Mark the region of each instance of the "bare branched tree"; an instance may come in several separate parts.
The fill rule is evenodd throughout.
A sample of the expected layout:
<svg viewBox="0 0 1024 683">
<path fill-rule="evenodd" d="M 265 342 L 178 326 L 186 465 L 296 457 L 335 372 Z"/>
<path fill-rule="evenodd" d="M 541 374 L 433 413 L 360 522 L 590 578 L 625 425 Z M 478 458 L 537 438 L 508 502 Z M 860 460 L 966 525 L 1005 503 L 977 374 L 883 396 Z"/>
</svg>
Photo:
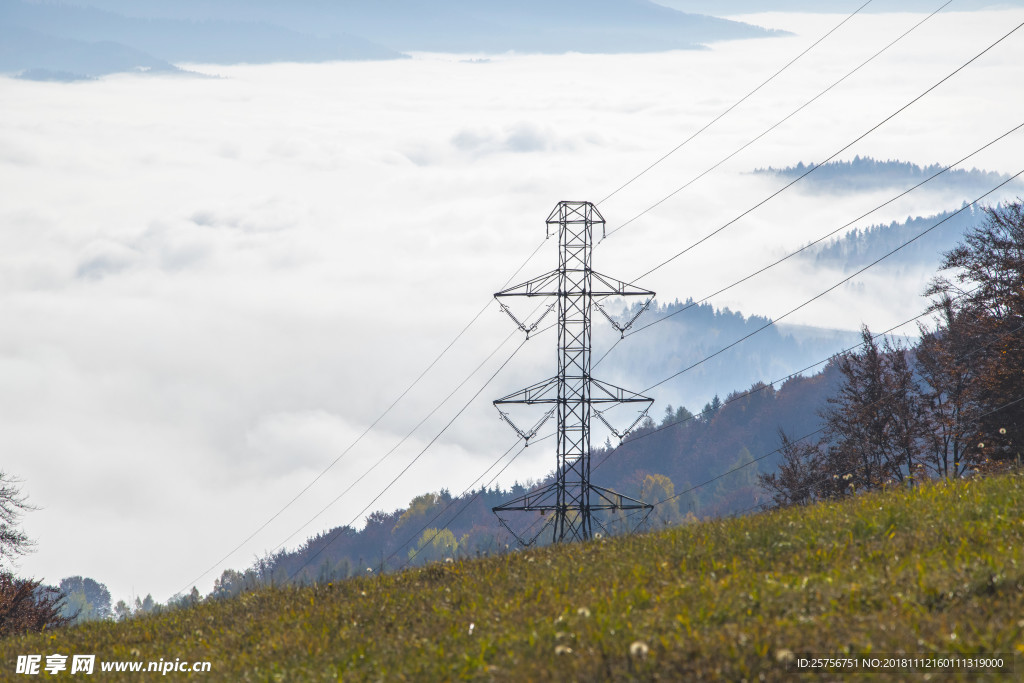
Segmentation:
<svg viewBox="0 0 1024 683">
<path fill-rule="evenodd" d="M 21 491 L 20 486 L 21 482 L 0 470 L 0 571 L 4 568 L 5 564 L 14 558 L 25 554 L 31 550 L 34 544 L 19 526 L 21 516 L 24 512 L 36 509 L 27 502 L 27 498 Z"/>
</svg>

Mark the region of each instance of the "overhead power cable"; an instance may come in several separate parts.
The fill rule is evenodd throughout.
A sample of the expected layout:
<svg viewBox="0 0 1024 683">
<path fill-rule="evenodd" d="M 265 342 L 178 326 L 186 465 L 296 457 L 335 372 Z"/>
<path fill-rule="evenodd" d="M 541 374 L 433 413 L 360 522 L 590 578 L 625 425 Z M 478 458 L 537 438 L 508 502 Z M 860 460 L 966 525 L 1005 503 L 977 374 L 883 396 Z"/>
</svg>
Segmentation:
<svg viewBox="0 0 1024 683">
<path fill-rule="evenodd" d="M 785 71 L 791 66 L 825 40 L 870 4 L 874 0 L 868 0 L 796 56 L 764 81 L 687 138 L 595 204 L 600 205 L 630 185 L 672 155 L 723 118 Z"/>
<path fill-rule="evenodd" d="M 711 484 L 750 465 L 765 459 L 781 451 L 781 447 L 733 468 L 714 477 L 677 494 L 653 503 L 655 506 L 663 504 Z M 768 387 L 796 376 L 809 369 L 826 362 L 836 355 L 835 354 L 827 359 L 822 360 L 784 378 L 772 382 L 729 399 L 722 405 L 724 406 L 753 394 L 761 391 Z M 460 499 L 456 498 L 451 500 L 446 507 L 438 513 L 412 537 L 402 544 L 386 560 L 391 559 L 403 548 L 427 529 Z M 637 436 L 629 440 L 630 444 L 669 428 L 677 426 L 696 418 L 699 413 Z M 449 527 L 469 506 L 479 495 L 478 491 L 466 502 L 445 526 L 436 530 L 433 536 L 424 543 L 423 547 L 432 542 L 443 529 Z M 893 331 L 932 313 L 932 308 L 925 312 L 885 331 L 871 336 L 873 340 L 881 338 Z M 478 478 L 470 486 L 463 494 L 464 497 L 484 476 L 513 449 L 510 448 Z M 791 441 L 791 443 L 797 443 L 824 432 L 825 428 L 823 427 Z M 989 342 L 988 346 L 1024 328 L 1024 325 L 1004 333 Z M 525 448 L 525 445 L 508 464 L 491 479 L 487 486 L 494 482 Z M 986 416 L 1024 399 L 1023 397 L 978 417 L 978 420 Z M 409 565 L 422 548 L 417 548 L 399 570 Z M 979 347 L 971 350 L 962 356 L 961 361 L 980 351 L 985 347 Z M 593 469 L 598 469 L 621 444 L 609 452 Z M 864 345 L 860 343 L 843 350 L 840 354 L 851 351 Z M 977 289 L 969 291 L 955 298 L 968 295 Z M 641 512 L 636 511 L 627 516 L 627 519 Z M 884 395 L 873 403 L 877 403 L 885 398 Z M 548 435 L 539 440 L 549 438 L 553 435 Z M 531 526 L 536 526 L 536 520 Z"/>
<path fill-rule="evenodd" d="M 448 353 L 491 305 L 492 299 L 488 301 L 424 369 L 387 407 L 372 423 L 368 426 L 304 487 L 249 535 L 221 558 L 188 583 L 179 593 L 188 589 L 231 557 L 265 529 L 317 483 L 375 428 L 422 380 Z M 501 288 L 507 286 L 527 265 L 546 243 L 544 239 L 505 282 Z M 511 337 L 511 335 L 500 343 L 491 356 Z M 462 381 L 456 390 L 465 384 L 472 374 Z M 398 445 L 405 441 L 404 438 Z"/>
<path fill-rule="evenodd" d="M 721 294 L 777 266 L 795 256 L 821 243 L 885 207 L 895 202 L 947 172 L 1024 127 L 1024 123 L 1021 123 L 962 158 L 938 171 L 920 182 L 867 212 L 792 252 L 722 288 L 698 300 L 689 302 L 670 313 L 622 335 L 594 364 L 594 369 L 615 349 L 622 340 L 700 305 Z"/>
<path fill-rule="evenodd" d="M 958 210 L 924 230 L 866 266 L 823 291 L 810 298 L 776 319 L 772 320 L 715 352 L 707 356 L 685 368 L 663 379 L 640 392 L 644 394 L 653 389 L 693 369 L 777 323 L 814 301 L 824 296 L 917 240 L 962 212 L 975 205 L 987 196 L 1024 174 L 1024 168 L 983 194 L 970 203 L 966 203 Z M 598 465 L 598 467 L 609 457 L 610 453 Z"/>
<path fill-rule="evenodd" d="M 863 346 L 863 341 L 840 350 L 801 369 L 782 377 L 765 382 L 761 381 L 751 389 L 735 394 L 722 403 L 723 407 L 757 394 L 770 388 L 802 375 L 808 371 L 825 364 L 837 356 L 841 356 Z M 622 442 L 631 444 L 666 430 L 681 426 L 695 419 L 699 419 L 713 412 L 709 407 L 685 418 L 667 423 L 653 429 L 631 437 L 628 441 Z M 934 313 L 930 306 L 926 311 L 914 317 L 897 324 L 883 331 L 872 335 L 872 340 L 881 339 L 895 331 Z M 621 445 L 606 452 L 605 457 L 593 467 L 592 471 L 599 469 Z M 979 288 L 958 295 L 953 300 L 969 295 Z"/>
<path fill-rule="evenodd" d="M 781 446 L 776 449 L 735 467 L 714 477 L 672 496 L 665 498 L 652 504 L 656 506 L 670 501 L 709 485 L 727 476 L 781 452 L 785 447 Z M 806 440 L 824 432 L 827 428 L 824 426 L 789 442 L 794 444 Z M 1014 404 L 1024 399 L 1022 397 L 976 418 L 975 422 L 992 413 Z M 890 392 L 870 404 L 872 406 L 877 404 L 892 394 Z M 975 349 L 962 357 L 966 358 L 980 349 Z M 1005 333 L 1003 337 L 1021 329 L 1020 327 L 1013 331 Z"/>
<path fill-rule="evenodd" d="M 795 312 L 832 291 L 919 239 L 944 223 L 980 201 L 985 197 L 1011 182 L 1024 173 L 1024 168 L 1016 174 L 1006 179 L 994 188 L 986 192 L 970 203 L 964 204 L 961 208 L 895 248 L 886 254 L 825 290 L 819 293 L 791 310 L 723 348 L 682 370 L 645 389 L 641 393 L 646 393 L 652 389 L 696 367 L 784 319 Z"/>
<path fill-rule="evenodd" d="M 515 444 L 493 463 L 468 487 L 464 490 L 461 496 L 452 499 L 448 504 L 421 527 L 417 532 L 402 543 L 384 560 L 385 564 L 427 530 L 457 502 L 471 492 L 477 483 L 514 449 L 521 439 L 518 439 Z M 447 524 L 435 530 L 434 534 L 421 545 L 413 550 L 407 559 L 399 569 L 403 569 L 411 563 L 423 548 L 428 547 L 440 533 L 442 529 L 448 528 L 480 495 L 482 491 L 476 491 L 452 517 Z M 485 489 L 492 485 L 523 452 L 527 447 L 525 443 L 519 451 L 481 488 Z M 534 444 L 553 437 L 554 432 L 543 437 L 535 439 Z"/>
<path fill-rule="evenodd" d="M 639 393 L 645 393 L 693 369 L 781 321 L 815 301 L 821 298 L 919 239 L 938 227 L 979 202 L 986 197 L 1024 174 L 1023 169 L 966 205 L 885 254 L 874 261 L 858 270 L 790 310 L 715 352 L 649 387 Z"/>
<path fill-rule="evenodd" d="M 802 374 L 807 371 L 827 362 L 836 356 L 844 354 L 863 346 L 863 341 L 805 367 L 782 378 L 776 379 L 731 397 L 724 402 L 722 407 L 756 394 L 770 387 Z M 636 442 L 665 430 L 680 426 L 707 413 L 711 412 L 710 407 L 696 414 L 692 414 L 685 418 L 668 423 L 654 429 L 635 436 L 624 442 L 632 445 Z M 452 507 L 459 499 L 455 498 L 420 529 L 414 536 L 409 539 L 387 558 L 389 560 L 403 548 L 432 525 L 435 521 Z M 873 340 L 882 338 L 894 331 L 933 313 L 933 309 L 929 306 L 929 309 L 922 313 L 882 332 L 872 335 Z M 464 496 L 511 451 L 511 447 L 493 463 L 463 492 Z M 440 529 L 426 542 L 430 544 L 443 528 L 448 528 L 465 510 L 478 495 L 477 493 L 454 515 L 445 526 Z M 621 444 L 607 451 L 604 458 L 593 467 L 592 472 L 598 469 L 623 445 Z M 1012 330 L 997 337 L 994 342 L 1021 329 L 1024 329 L 1024 324 L 1016 330 Z M 955 300 L 969 295 L 978 289 L 976 288 L 952 298 Z M 495 480 L 507 467 L 507 466 L 488 482 L 487 486 L 491 485 Z M 710 483 L 735 471 L 734 469 L 719 476 L 709 482 Z M 554 434 L 550 434 L 536 441 L 540 441 L 549 438 Z M 403 564 L 403 568 L 411 562 L 412 556 L 409 561 Z M 525 450 L 524 446 L 515 457 Z M 693 488 L 697 488 L 707 484 L 703 484 Z M 820 432 L 816 431 L 812 435 Z M 773 451 L 770 455 L 778 451 Z"/>
<path fill-rule="evenodd" d="M 602 240 L 612 235 L 633 222 L 702 178 L 783 124 L 798 113 L 822 97 L 855 73 L 885 52 L 890 48 L 937 14 L 954 0 L 949 0 L 922 19 L 860 64 L 784 117 L 695 177 L 637 215 L 607 233 Z"/>
<path fill-rule="evenodd" d="M 895 112 L 887 117 L 856 139 L 824 161 L 822 164 L 827 163 L 854 144 L 855 144 L 909 107 L 961 71 L 1008 37 L 1022 26 L 1024 26 L 1024 22 L 1000 38 L 962 65 L 906 104 Z M 833 287 L 823 292 L 804 303 L 763 327 L 738 340 L 729 346 L 722 349 L 694 365 L 672 376 L 677 376 L 690 369 L 723 352 L 759 332 L 769 326 L 788 316 L 841 285 L 887 257 L 907 244 L 914 241 L 950 218 L 960 213 L 960 210 L 946 219 L 938 223 L 911 240 L 862 269 L 837 284 Z M 816 165 L 811 167 L 808 171 L 755 206 L 748 210 L 732 221 L 676 255 L 640 276 L 634 279 L 634 283 L 638 280 L 652 273 L 685 253 L 691 249 L 719 232 L 729 225 L 735 222 L 790 187 L 800 180 L 808 175 L 820 166 Z M 647 391 L 673 378 L 671 377 L 643 391 Z M 1014 179 L 1024 172 L 1024 171 L 1013 176 L 1010 180 Z M 653 206 L 642 213 L 647 213 Z M 640 216 L 638 216 L 628 222 L 631 222 Z M 920 21 L 914 28 L 920 25 Z M 1004 183 L 994 189 L 1006 184 Z M 940 10 L 947 5 L 943 5 Z M 985 194 L 979 200 L 988 194 Z"/>
<path fill-rule="evenodd" d="M 247 538 L 243 541 L 215 564 L 205 571 L 189 584 L 193 584 L 214 569 L 221 563 L 228 559 L 229 557 L 240 549 L 273 521 L 277 518 L 300 497 L 306 492 L 318 481 L 346 454 L 357 444 L 364 438 L 366 434 L 374 428 L 386 415 L 390 413 L 393 409 L 422 379 L 440 360 L 477 320 L 491 303 L 490 302 L 475 315 L 471 320 L 427 367 L 392 403 L 359 437 L 351 444 L 329 465 L 315 477 L 312 481 L 270 518 Z M 545 242 L 541 242 L 535 250 L 506 282 L 506 285 L 519 273 L 540 249 Z M 855 14 L 861 10 L 863 6 L 853 13 Z M 627 184 L 632 183 L 636 178 L 630 180 Z M 645 169 L 640 175 L 647 172 Z"/>
<path fill-rule="evenodd" d="M 639 281 L 667 265 L 713 237 L 781 194 L 815 171 L 823 165 L 828 163 L 900 114 L 987 53 L 1024 26 L 1022 22 L 974 56 L 908 102 L 818 164 L 813 164 L 802 174 L 726 223 L 644 273 L 632 279 L 629 284 L 634 285 Z M 675 194 L 675 192 L 649 207 L 616 230 L 620 229 L 648 212 Z"/>
<path fill-rule="evenodd" d="M 321 546 L 319 550 L 312 556 L 295 572 L 289 577 L 289 581 L 339 538 L 345 530 L 350 528 L 408 471 L 463 413 L 523 347 L 529 339 L 524 339 L 501 365 L 447 423 L 402 470 L 397 473 L 391 480 L 348 524 L 343 527 Z M 342 496 L 338 496 L 306 523 L 302 528 L 304 528 L 337 502 Z"/>
<path fill-rule="evenodd" d="M 708 360 L 722 353 L 727 350 L 777 323 L 783 319 L 832 291 L 840 287 L 854 278 L 872 266 L 877 264 L 908 245 L 923 237 L 929 232 L 948 220 L 962 212 L 969 207 L 976 204 L 994 191 L 1020 176 L 1024 171 L 1023 169 L 1013 176 L 1002 182 L 970 204 L 965 206 L 922 232 L 910 240 L 901 245 L 875 261 L 873 261 L 867 265 L 853 273 L 846 278 L 835 285 L 820 293 L 796 307 L 776 318 L 772 321 L 751 333 L 742 337 L 731 344 L 700 360 L 691 366 L 643 390 L 642 394 L 650 390 L 702 364 Z M 873 127 L 865 133 L 849 144 L 834 156 L 829 158 L 826 163 L 840 154 L 848 148 L 871 132 L 877 129 L 906 109 L 913 103 L 917 101 L 936 88 L 957 73 L 965 68 L 996 45 L 1011 35 L 1022 27 L 1024 22 L 1003 37 L 997 40 L 968 61 L 925 91 L 925 92 L 911 100 L 896 112 L 888 117 L 879 124 Z M 633 282 L 635 282 L 657 269 L 665 265 L 692 248 L 690 247 L 675 256 L 643 274 Z M 779 190 L 771 197 L 774 197 L 781 193 L 784 189 L 791 186 L 814 170 L 815 166 L 806 173 L 800 176 L 795 180 Z M 397 479 L 397 476 L 385 489 L 380 495 L 371 502 L 371 505 L 377 501 L 394 483 Z M 400 477 L 403 472 L 409 469 L 407 468 L 397 475 Z M 765 200 L 754 208 L 763 204 L 769 200 Z M 721 231 L 726 226 L 724 226 L 715 232 Z M 696 244 L 707 240 L 707 237 Z M 424 454 L 421 453 L 416 460 Z M 742 215 L 754 210 L 752 209 Z"/>
<path fill-rule="evenodd" d="M 867 463 L 861 463 L 845 471 L 839 472 L 829 473 L 793 491 L 805 491 L 823 483 L 838 476 L 841 477 L 847 474 L 851 474 L 867 466 Z M 971 422 L 978 425 L 982 419 L 1024 401 L 1023 395 L 981 415 Z M 757 504 L 734 514 L 733 516 L 740 516 L 759 508 L 766 509 L 768 504 L 758 503 Z M 668 502 L 668 498 L 663 502 Z M 663 501 L 659 501 L 656 505 Z M 795 443 L 800 440 L 792 442 Z"/>
</svg>

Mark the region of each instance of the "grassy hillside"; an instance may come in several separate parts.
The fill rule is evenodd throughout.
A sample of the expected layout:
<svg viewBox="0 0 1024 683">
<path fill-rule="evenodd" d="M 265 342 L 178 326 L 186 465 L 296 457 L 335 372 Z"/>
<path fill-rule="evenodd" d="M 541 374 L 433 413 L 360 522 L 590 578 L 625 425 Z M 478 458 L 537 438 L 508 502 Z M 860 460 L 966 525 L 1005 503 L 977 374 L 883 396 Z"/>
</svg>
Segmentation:
<svg viewBox="0 0 1024 683">
<path fill-rule="evenodd" d="M 805 652 L 837 655 L 841 653 L 1001 653 L 1020 676 L 1024 668 L 1024 476 L 1009 475 L 983 480 L 931 484 L 918 488 L 852 497 L 836 503 L 692 525 L 637 537 L 598 540 L 581 546 L 553 547 L 308 588 L 268 589 L 234 599 L 121 623 L 89 624 L 69 630 L 0 642 L 0 678 L 13 678 L 17 654 L 97 654 L 97 680 L 140 680 L 139 674 L 103 675 L 98 671 L 101 660 L 209 660 L 213 670 L 189 680 L 436 680 L 470 678 L 506 680 L 698 679 L 792 680 L 787 662 Z M 1014 677 L 1006 671 L 980 680 Z"/>
</svg>

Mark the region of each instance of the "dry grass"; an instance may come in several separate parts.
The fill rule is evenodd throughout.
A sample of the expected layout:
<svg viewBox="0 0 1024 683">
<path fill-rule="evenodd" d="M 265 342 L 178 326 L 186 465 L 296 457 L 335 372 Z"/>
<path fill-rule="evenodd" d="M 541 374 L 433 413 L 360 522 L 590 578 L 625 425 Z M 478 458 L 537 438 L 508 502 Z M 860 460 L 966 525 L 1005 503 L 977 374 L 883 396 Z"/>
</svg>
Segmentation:
<svg viewBox="0 0 1024 683">
<path fill-rule="evenodd" d="M 793 680 L 787 660 L 803 653 L 1002 653 L 1024 677 L 1024 477 L 1008 475 L 970 482 L 942 483 L 853 497 L 844 501 L 736 519 L 701 523 L 662 532 L 453 563 L 316 587 L 266 589 L 234 599 L 121 623 L 99 623 L 0 642 L 0 678 L 13 676 L 16 654 L 96 654 L 98 660 L 210 660 L 214 670 L 193 679 L 242 681 L 429 680 L 473 679 L 566 680 L 638 679 L 683 680 Z M 103 680 L 144 680 L 137 674 L 96 676 Z M 1014 679 L 1008 672 L 980 677 Z"/>
</svg>

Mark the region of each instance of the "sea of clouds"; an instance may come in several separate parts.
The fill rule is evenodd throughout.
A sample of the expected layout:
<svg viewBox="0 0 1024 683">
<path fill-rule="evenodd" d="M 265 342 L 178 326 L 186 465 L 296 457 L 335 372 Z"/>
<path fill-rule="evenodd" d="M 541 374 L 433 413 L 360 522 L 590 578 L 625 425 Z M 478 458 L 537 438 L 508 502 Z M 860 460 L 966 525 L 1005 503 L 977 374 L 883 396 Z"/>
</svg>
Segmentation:
<svg viewBox="0 0 1024 683">
<path fill-rule="evenodd" d="M 600 201 L 766 79 L 839 20 L 838 16 L 774 14 L 743 19 L 794 33 L 792 37 L 719 44 L 707 50 L 635 55 L 416 55 L 405 61 L 266 65 L 183 65 L 208 77 L 121 75 L 71 85 L 0 79 L 0 241 L 0 440 L 4 471 L 19 477 L 36 510 L 24 518 L 39 547 L 17 570 L 52 582 L 79 573 L 107 583 L 116 598 L 151 592 L 161 600 L 184 588 L 277 511 L 350 445 L 455 337 L 544 240 L 544 218 L 560 199 Z M 489 401 L 554 373 L 554 342 L 549 334 L 529 341 L 487 388 L 480 388 L 522 341 L 493 304 L 379 425 L 267 528 L 196 583 L 205 593 L 224 567 L 244 568 L 254 557 L 336 525 L 359 521 L 362 508 L 394 510 L 419 493 L 446 487 L 458 493 L 515 440 Z M 941 14 L 765 138 L 603 241 L 594 254 L 596 270 L 628 281 L 730 221 L 780 187 L 778 180 L 749 174 L 755 168 L 822 161 L 895 111 L 1024 19 L 1017 11 Z M 600 205 L 610 230 L 632 219 L 802 104 L 914 24 L 922 15 L 862 15 L 688 145 Z M 1015 35 L 840 156 L 950 163 L 1021 122 L 1023 33 Z M 861 195 L 812 195 L 796 186 L 639 283 L 666 300 L 704 295 L 880 204 L 903 188 Z M 930 274 L 877 271 L 810 305 L 786 322 L 854 330 L 864 321 L 880 330 L 923 310 L 920 294 Z M 775 318 L 843 277 L 796 263 L 771 271 L 713 301 L 716 305 Z M 863 226 L 950 209 L 975 198 L 918 192 L 864 219 Z M 971 161 L 972 166 L 1007 173 L 1020 172 L 1024 136 L 1018 134 Z M 550 448 L 526 449 L 499 483 L 545 476 L 553 464 Z M 453 391 L 453 396 L 353 490 L 307 524 Z M 518 282 L 557 266 L 556 241 L 551 239 L 513 279 Z M 678 404 L 696 391 L 670 382 L 653 398 Z M 381 497 L 381 490 L 422 451 L 422 457 Z M 464 405 L 466 410 L 428 450 L 426 446 Z M 701 388 L 722 395 L 740 387 Z"/>
</svg>

